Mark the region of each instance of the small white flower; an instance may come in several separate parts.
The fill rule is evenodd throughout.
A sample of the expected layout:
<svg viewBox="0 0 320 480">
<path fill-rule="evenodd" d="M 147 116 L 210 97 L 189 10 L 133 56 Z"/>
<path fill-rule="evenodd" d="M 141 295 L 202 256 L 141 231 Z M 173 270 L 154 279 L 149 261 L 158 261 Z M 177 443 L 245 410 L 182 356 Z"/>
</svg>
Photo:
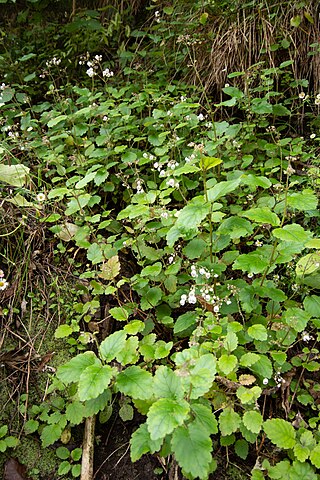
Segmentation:
<svg viewBox="0 0 320 480">
<path fill-rule="evenodd" d="M 161 215 L 161 217 L 167 219 L 168 217 L 168 213 L 166 212 L 162 212 Z"/>
<path fill-rule="evenodd" d="M 320 96 L 319 99 L 317 95 L 317 98 L 315 100 L 315 105 L 320 105 Z"/>
<path fill-rule="evenodd" d="M 175 180 L 173 178 L 169 178 L 166 182 L 166 185 L 169 187 L 175 187 Z"/>
<path fill-rule="evenodd" d="M 105 70 L 104 69 L 102 73 L 103 77 L 105 77 L 109 78 L 113 76 L 114 76 L 114 72 L 110 71 L 107 67 Z"/>
<path fill-rule="evenodd" d="M 159 174 L 160 177 L 165 177 L 166 173 L 164 170 L 161 170 Z"/>
<path fill-rule="evenodd" d="M 37 201 L 40 202 L 40 203 L 45 201 L 46 199 L 46 195 L 43 193 L 38 193 L 36 197 Z"/>
<path fill-rule="evenodd" d="M 209 279 L 211 276 L 210 272 L 205 272 L 205 275 L 206 279 Z"/>
<path fill-rule="evenodd" d="M 227 299 L 225 303 L 228 305 L 229 305 L 233 302 L 229 299 L 228 300 Z"/>
<path fill-rule="evenodd" d="M 0 278 L 0 290 L 2 291 L 6 289 L 9 285 L 9 284 L 6 280 L 5 278 Z"/>
<path fill-rule="evenodd" d="M 104 117 L 103 115 L 103 121 L 105 122 L 109 120 L 109 118 L 106 114 Z"/>
<path fill-rule="evenodd" d="M 266 385 L 268 384 L 268 379 L 266 378 L 263 379 L 263 384 Z"/>
<path fill-rule="evenodd" d="M 205 275 L 206 271 L 204 268 L 200 268 L 199 270 L 199 274 L 201 275 Z"/>
<path fill-rule="evenodd" d="M 263 246 L 263 242 L 259 240 L 256 240 L 255 244 L 258 248 L 259 247 Z"/>
<path fill-rule="evenodd" d="M 220 276 L 218 274 L 214 274 L 213 276 L 214 278 L 218 278 Z"/>
<path fill-rule="evenodd" d="M 310 341 L 312 337 L 306 332 L 304 332 L 306 331 L 302 332 L 301 338 L 304 342 L 308 342 Z"/>
<path fill-rule="evenodd" d="M 156 161 L 153 166 L 155 169 L 158 169 L 159 165 L 158 161 L 157 163 Z"/>
<path fill-rule="evenodd" d="M 248 273 L 247 277 L 249 278 L 253 278 L 254 274 L 252 273 Z"/>
<path fill-rule="evenodd" d="M 221 308 L 217 305 L 216 305 L 213 307 L 213 311 L 216 313 L 218 313 L 220 309 Z"/>
<path fill-rule="evenodd" d="M 299 98 L 302 99 L 304 99 L 306 95 L 304 92 L 300 92 L 299 94 Z"/>
<path fill-rule="evenodd" d="M 314 134 L 313 132 L 310 136 L 310 139 L 314 139 L 316 136 L 315 132 Z"/>
<path fill-rule="evenodd" d="M 201 112 L 198 116 L 197 114 L 197 117 L 199 121 L 203 121 L 205 118 L 203 114 Z"/>
<path fill-rule="evenodd" d="M 205 294 L 204 297 L 204 299 L 208 302 L 211 300 L 211 296 L 209 294 Z"/>
<path fill-rule="evenodd" d="M 183 306 L 185 305 L 187 299 L 187 295 L 183 294 L 184 295 L 181 295 L 180 301 L 180 305 Z"/>
<path fill-rule="evenodd" d="M 0 278 L 3 278 L 4 276 L 4 272 L 1 268 L 0 270 Z"/>
<path fill-rule="evenodd" d="M 170 256 L 168 259 L 168 263 L 171 264 L 172 264 L 174 260 L 174 256 Z"/>
<path fill-rule="evenodd" d="M 227 82 L 224 86 L 224 88 L 228 88 L 230 86 Z"/>
<path fill-rule="evenodd" d="M 95 74 L 95 73 L 92 67 L 90 67 L 86 72 L 88 76 L 92 78 Z"/>
</svg>

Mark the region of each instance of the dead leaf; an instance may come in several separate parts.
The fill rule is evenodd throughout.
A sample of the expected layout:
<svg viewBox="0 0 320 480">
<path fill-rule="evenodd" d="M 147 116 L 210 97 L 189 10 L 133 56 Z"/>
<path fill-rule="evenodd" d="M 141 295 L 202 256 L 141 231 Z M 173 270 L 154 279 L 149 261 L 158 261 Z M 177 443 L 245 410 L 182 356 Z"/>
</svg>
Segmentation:
<svg viewBox="0 0 320 480">
<path fill-rule="evenodd" d="M 107 262 L 103 264 L 101 268 L 101 272 L 98 274 L 100 278 L 102 278 L 105 280 L 113 280 L 120 272 L 120 263 L 118 255 L 114 255 L 116 256 L 111 257 Z"/>
</svg>

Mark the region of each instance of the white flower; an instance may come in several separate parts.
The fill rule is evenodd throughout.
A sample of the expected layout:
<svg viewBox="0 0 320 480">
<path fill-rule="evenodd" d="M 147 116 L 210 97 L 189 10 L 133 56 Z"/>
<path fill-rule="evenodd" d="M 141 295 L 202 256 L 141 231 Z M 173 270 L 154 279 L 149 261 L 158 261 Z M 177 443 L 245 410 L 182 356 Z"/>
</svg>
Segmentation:
<svg viewBox="0 0 320 480">
<path fill-rule="evenodd" d="M 166 174 L 167 173 L 163 170 L 161 170 L 159 174 L 160 177 L 164 177 Z"/>
<path fill-rule="evenodd" d="M 263 384 L 266 385 L 268 384 L 268 379 L 266 378 L 263 379 Z"/>
<path fill-rule="evenodd" d="M 103 77 L 107 77 L 108 78 L 114 76 L 114 72 L 110 71 L 107 67 L 102 73 Z"/>
<path fill-rule="evenodd" d="M 206 271 L 204 268 L 200 268 L 199 270 L 199 274 L 201 275 L 205 275 Z"/>
<path fill-rule="evenodd" d="M 175 185 L 175 180 L 173 178 L 169 178 L 166 182 L 166 185 L 169 187 L 174 187 Z"/>
<path fill-rule="evenodd" d="M 0 289 L 1 291 L 6 289 L 7 288 L 9 284 L 6 280 L 5 278 L 0 278 Z"/>
<path fill-rule="evenodd" d="M 319 99 L 317 95 L 317 98 L 315 100 L 315 105 L 320 105 L 320 96 Z"/>
<path fill-rule="evenodd" d="M 153 166 L 155 169 L 158 169 L 159 165 L 158 161 L 157 163 L 156 161 Z"/>
<path fill-rule="evenodd" d="M 252 273 L 248 273 L 247 277 L 249 278 L 253 278 L 254 274 Z"/>
<path fill-rule="evenodd" d="M 174 256 L 171 255 L 168 259 L 168 263 L 171 264 L 172 264 L 174 260 Z"/>
<path fill-rule="evenodd" d="M 256 240 L 255 245 L 259 247 L 263 246 L 263 242 L 259 240 Z"/>
<path fill-rule="evenodd" d="M 218 313 L 220 309 L 221 308 L 217 305 L 216 305 L 213 307 L 213 311 L 216 313 Z"/>
<path fill-rule="evenodd" d="M 197 114 L 197 117 L 199 121 L 203 121 L 205 118 L 203 114 L 201 112 L 198 116 Z"/>
<path fill-rule="evenodd" d="M 95 73 L 92 67 L 90 67 L 86 72 L 89 77 L 93 77 L 95 74 Z"/>
<path fill-rule="evenodd" d="M 316 136 L 315 132 L 314 134 L 313 132 L 310 136 L 310 139 L 314 139 Z"/>
<path fill-rule="evenodd" d="M 208 272 L 205 272 L 205 275 L 206 279 L 209 279 L 211 276 L 212 275 Z"/>
<path fill-rule="evenodd" d="M 94 57 L 96 61 L 101 62 L 102 60 L 102 55 L 95 55 L 95 57 Z"/>
<path fill-rule="evenodd" d="M 228 305 L 229 305 L 233 302 L 229 299 L 228 300 L 227 299 L 225 303 Z"/>
<path fill-rule="evenodd" d="M 299 94 L 299 98 L 302 99 L 304 99 L 306 95 L 304 92 L 300 92 Z"/>
<path fill-rule="evenodd" d="M 37 201 L 40 202 L 40 203 L 45 201 L 46 199 L 46 195 L 43 193 L 38 193 L 36 197 Z"/>
<path fill-rule="evenodd" d="M 0 269 L 0 278 L 3 278 L 4 276 L 4 271 Z"/>
<path fill-rule="evenodd" d="M 105 115 L 103 118 L 104 123 L 105 122 L 109 120 L 109 117 Z"/>
<path fill-rule="evenodd" d="M 180 301 L 180 305 L 183 306 L 185 305 L 187 299 L 187 295 L 183 294 L 184 295 L 181 295 Z"/>
<path fill-rule="evenodd" d="M 161 217 L 167 219 L 168 217 L 168 213 L 166 212 L 162 212 L 161 215 Z"/>
<path fill-rule="evenodd" d="M 208 302 L 211 300 L 211 296 L 209 294 L 205 294 L 204 297 L 204 299 Z"/>
<path fill-rule="evenodd" d="M 303 332 L 302 333 L 301 337 L 304 342 L 309 342 L 311 340 L 311 336 L 306 332 L 305 331 Z"/>
</svg>

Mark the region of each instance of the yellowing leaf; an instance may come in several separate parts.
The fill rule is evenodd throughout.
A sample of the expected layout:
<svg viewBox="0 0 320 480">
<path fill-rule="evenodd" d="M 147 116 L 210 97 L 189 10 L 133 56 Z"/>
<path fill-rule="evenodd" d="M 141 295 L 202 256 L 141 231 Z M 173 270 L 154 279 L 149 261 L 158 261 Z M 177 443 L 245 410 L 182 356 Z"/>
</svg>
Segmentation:
<svg viewBox="0 0 320 480">
<path fill-rule="evenodd" d="M 120 272 L 121 267 L 118 255 L 114 255 L 116 256 L 111 257 L 107 262 L 103 264 L 101 268 L 101 272 L 98 275 L 99 277 L 104 279 L 105 280 L 112 280 L 116 277 L 117 277 Z"/>
</svg>

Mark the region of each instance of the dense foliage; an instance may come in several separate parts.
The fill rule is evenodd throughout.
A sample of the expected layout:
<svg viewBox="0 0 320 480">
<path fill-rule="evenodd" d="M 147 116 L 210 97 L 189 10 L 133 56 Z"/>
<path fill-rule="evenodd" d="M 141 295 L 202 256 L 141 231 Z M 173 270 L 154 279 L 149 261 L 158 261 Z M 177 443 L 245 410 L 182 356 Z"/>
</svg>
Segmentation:
<svg viewBox="0 0 320 480">
<path fill-rule="evenodd" d="M 121 419 L 132 420 L 135 409 L 145 418 L 130 440 L 132 462 L 149 453 L 175 459 L 186 479 L 207 479 L 217 467 L 216 451 L 221 446 L 252 464 L 252 479 L 317 479 L 320 466 L 319 409 L 320 248 L 318 200 L 319 190 L 319 125 L 317 117 L 320 95 L 305 78 L 297 76 L 285 42 L 278 63 L 268 64 L 268 56 L 244 71 L 226 72 L 227 82 L 214 98 L 199 75 L 196 62 L 197 44 L 213 12 L 210 2 L 192 7 L 181 1 L 176 10 L 168 5 L 143 11 L 147 26 L 134 28 L 122 23 L 120 12 L 106 28 L 98 11 L 82 11 L 65 25 L 47 24 L 44 31 L 54 39 L 45 49 L 41 22 L 19 37 L 11 30 L 12 46 L 2 53 L 0 180 L 1 184 L 2 242 L 0 287 L 3 325 L 10 325 L 28 307 L 18 301 L 28 292 L 28 275 L 24 276 L 15 302 L 6 298 L 29 242 L 41 231 L 45 252 L 50 252 L 53 271 L 72 275 L 69 294 L 64 298 L 66 314 L 55 331 L 55 339 L 65 341 L 71 356 L 59 365 L 55 374 L 50 374 L 44 402 L 22 408 L 25 435 L 40 435 L 43 448 L 55 444 L 60 462 L 57 478 L 79 477 L 81 449 L 67 449 L 72 429 L 95 414 L 103 422 L 108 420 L 117 401 Z M 0 452 L 15 447 L 18 441 L 4 425 L 0 430 Z M 48 299 L 53 316 L 62 308 L 52 294 Z M 191 20 L 192 34 L 183 34 L 183 15 Z M 17 15 L 21 25 L 31 13 L 24 10 Z M 192 86 L 186 81 L 189 70 L 198 81 Z M 310 45 L 310 59 L 317 55 L 317 44 Z M 300 28 L 295 16 L 291 28 Z"/>
</svg>

